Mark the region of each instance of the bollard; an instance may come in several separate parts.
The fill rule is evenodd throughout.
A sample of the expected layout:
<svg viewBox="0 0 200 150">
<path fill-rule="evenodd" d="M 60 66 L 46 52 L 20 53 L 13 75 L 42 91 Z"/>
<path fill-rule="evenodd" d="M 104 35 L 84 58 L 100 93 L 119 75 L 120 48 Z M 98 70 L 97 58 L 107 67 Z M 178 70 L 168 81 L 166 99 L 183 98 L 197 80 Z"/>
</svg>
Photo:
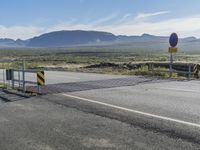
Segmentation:
<svg viewBox="0 0 200 150">
<path fill-rule="evenodd" d="M 39 84 L 37 87 L 37 90 L 38 94 L 41 94 L 41 88 Z"/>
<path fill-rule="evenodd" d="M 44 71 L 39 71 L 41 72 L 37 72 L 37 81 L 38 89 L 38 93 L 41 94 L 41 86 L 45 85 L 45 75 Z"/>
</svg>

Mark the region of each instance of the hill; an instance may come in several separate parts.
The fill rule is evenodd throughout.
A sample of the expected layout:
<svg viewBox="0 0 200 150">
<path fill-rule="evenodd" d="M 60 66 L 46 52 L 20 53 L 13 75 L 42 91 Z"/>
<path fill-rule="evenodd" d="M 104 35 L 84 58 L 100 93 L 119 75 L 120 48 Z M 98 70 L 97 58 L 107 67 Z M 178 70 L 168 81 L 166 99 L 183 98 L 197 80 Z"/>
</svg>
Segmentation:
<svg viewBox="0 0 200 150">
<path fill-rule="evenodd" d="M 74 47 L 97 47 L 123 49 L 136 49 L 141 50 L 139 49 L 146 50 L 148 49 L 153 50 L 162 50 L 162 49 L 166 50 L 169 45 L 168 43 L 169 37 L 161 36 L 157 36 L 146 34 L 144 34 L 140 36 L 128 36 L 120 35 L 118 36 L 108 32 L 92 31 L 73 30 L 75 31 L 59 31 L 47 33 L 27 40 L 23 40 L 17 39 L 19 40 L 5 39 L 0 39 L 0 47 L 22 47 L 45 48 L 51 48 Z M 183 38 L 179 39 L 179 48 L 188 51 L 188 50 L 193 51 L 199 51 L 200 43 L 200 39 L 198 39 L 194 37 L 186 37 L 188 38 Z"/>
<path fill-rule="evenodd" d="M 27 46 L 32 47 L 60 47 L 75 46 L 79 45 L 92 44 L 96 43 L 97 44 L 103 42 L 107 42 L 116 40 L 117 37 L 111 33 L 94 31 L 83 31 L 80 30 L 76 31 L 61 31 L 53 32 L 41 35 L 42 36 L 31 38 L 27 45 Z"/>
</svg>

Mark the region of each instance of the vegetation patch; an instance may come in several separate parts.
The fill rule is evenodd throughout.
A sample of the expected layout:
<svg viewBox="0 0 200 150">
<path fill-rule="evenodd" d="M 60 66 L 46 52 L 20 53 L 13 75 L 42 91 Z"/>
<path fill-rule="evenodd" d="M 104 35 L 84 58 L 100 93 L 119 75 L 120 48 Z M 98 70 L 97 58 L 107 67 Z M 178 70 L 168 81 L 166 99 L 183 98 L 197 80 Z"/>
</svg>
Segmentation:
<svg viewBox="0 0 200 150">
<path fill-rule="evenodd" d="M 145 50 L 147 51 L 136 49 L 103 48 L 93 47 L 84 47 L 82 48 L 69 48 L 47 49 L 10 49 L 0 50 L 0 69 L 6 69 L 11 68 L 18 69 L 22 69 L 22 60 L 25 60 L 25 65 L 27 69 L 39 69 L 54 70 L 73 71 L 92 72 L 113 74 L 132 75 L 144 75 L 157 76 L 168 77 L 169 73 L 165 72 L 153 71 L 155 72 L 148 71 L 148 66 L 143 65 L 149 62 L 160 63 L 169 63 L 169 54 L 160 50 Z M 196 63 L 200 63 L 200 53 L 179 53 L 174 55 L 174 62 L 187 63 L 191 62 Z M 161 70 L 165 70 L 168 68 L 164 66 L 157 68 Z M 174 77 L 179 76 L 176 74 L 171 75 Z"/>
</svg>

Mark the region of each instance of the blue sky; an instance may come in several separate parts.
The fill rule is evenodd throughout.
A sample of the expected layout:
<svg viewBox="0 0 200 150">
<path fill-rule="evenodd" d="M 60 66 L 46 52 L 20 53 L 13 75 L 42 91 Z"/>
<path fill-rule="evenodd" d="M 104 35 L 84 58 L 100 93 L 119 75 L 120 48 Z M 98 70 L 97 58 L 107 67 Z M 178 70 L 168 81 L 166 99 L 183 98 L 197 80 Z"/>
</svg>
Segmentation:
<svg viewBox="0 0 200 150">
<path fill-rule="evenodd" d="M 0 0 L 0 38 L 11 38 L 18 39 L 16 38 L 26 39 L 48 32 L 59 30 L 74 30 L 78 29 L 83 30 L 94 30 L 107 31 L 119 35 L 119 34 L 126 35 L 139 35 L 145 33 L 167 36 L 172 32 L 177 32 L 181 37 L 192 36 L 200 37 L 200 0 Z"/>
</svg>

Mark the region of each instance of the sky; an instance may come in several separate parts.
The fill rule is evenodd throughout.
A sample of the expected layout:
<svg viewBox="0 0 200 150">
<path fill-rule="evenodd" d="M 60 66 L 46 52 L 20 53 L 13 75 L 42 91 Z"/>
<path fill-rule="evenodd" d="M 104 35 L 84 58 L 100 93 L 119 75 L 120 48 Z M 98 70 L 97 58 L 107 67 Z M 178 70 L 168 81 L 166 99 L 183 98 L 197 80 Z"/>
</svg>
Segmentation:
<svg viewBox="0 0 200 150">
<path fill-rule="evenodd" d="M 63 30 L 94 30 L 110 32 L 117 35 L 140 35 L 145 33 L 162 36 L 169 36 L 172 32 L 176 32 L 181 37 L 194 36 L 200 38 L 200 0 L 0 0 L 0 38 L 27 39 L 49 32 Z"/>
</svg>

